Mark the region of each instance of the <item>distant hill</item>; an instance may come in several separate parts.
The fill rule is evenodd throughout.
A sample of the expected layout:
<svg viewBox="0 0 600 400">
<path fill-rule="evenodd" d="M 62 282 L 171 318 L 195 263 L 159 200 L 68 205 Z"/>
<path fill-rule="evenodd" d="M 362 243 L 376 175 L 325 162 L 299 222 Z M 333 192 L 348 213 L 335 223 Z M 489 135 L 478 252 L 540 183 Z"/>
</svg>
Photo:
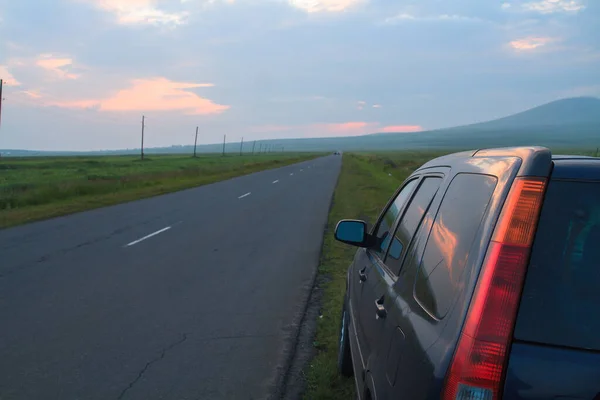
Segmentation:
<svg viewBox="0 0 600 400">
<path fill-rule="evenodd" d="M 464 131 L 510 129 L 519 129 L 533 127 L 562 126 L 575 125 L 591 125 L 600 124 L 600 99 L 593 97 L 579 97 L 558 100 L 512 115 L 490 121 L 449 128 L 435 130 L 435 132 L 445 131 L 443 132 Z M 390 134 L 401 134 L 399 132 Z"/>
<path fill-rule="evenodd" d="M 510 116 L 487 122 L 471 125 L 470 128 L 499 129 L 509 128 L 509 129 L 530 127 L 549 126 L 556 126 L 590 124 L 600 124 L 600 99 L 592 97 L 579 97 L 559 100 L 548 103 Z"/>
<path fill-rule="evenodd" d="M 413 133 L 398 133 L 376 134 L 371 136 L 385 136 L 389 145 L 404 143 L 414 145 L 432 147 L 482 147 L 524 145 L 533 144 L 556 147 L 600 146 L 600 99 L 592 97 L 580 97 L 557 100 L 513 115 L 490 121 L 456 127 Z"/>
<path fill-rule="evenodd" d="M 600 99 L 592 97 L 579 97 L 554 101 L 513 115 L 490 121 L 463 126 L 419 132 L 403 133 L 376 133 L 362 136 L 350 137 L 293 139 L 274 139 L 260 141 L 261 145 L 279 149 L 284 148 L 286 152 L 293 151 L 362 151 L 415 149 L 426 148 L 430 149 L 443 148 L 477 148 L 526 145 L 539 145 L 557 148 L 593 148 L 600 147 Z M 79 155 L 128 154 L 140 153 L 138 148 L 125 150 L 72 153 L 74 152 L 51 152 L 12 150 L 0 150 L 3 156 Z M 144 151 L 148 154 L 192 154 L 193 146 L 172 146 L 160 148 L 150 148 Z M 222 151 L 222 144 L 198 145 L 198 153 L 217 153 Z M 227 144 L 226 151 L 230 153 L 239 153 L 240 142 Z M 253 142 L 243 143 L 243 151 L 247 153 L 252 151 Z"/>
</svg>

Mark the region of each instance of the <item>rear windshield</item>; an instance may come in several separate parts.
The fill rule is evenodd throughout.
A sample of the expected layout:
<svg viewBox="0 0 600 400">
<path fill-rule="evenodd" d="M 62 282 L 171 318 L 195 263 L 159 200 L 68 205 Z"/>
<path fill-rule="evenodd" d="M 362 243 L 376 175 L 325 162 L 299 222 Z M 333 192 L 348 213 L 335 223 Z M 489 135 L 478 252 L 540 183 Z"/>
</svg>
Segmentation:
<svg viewBox="0 0 600 400">
<path fill-rule="evenodd" d="M 551 181 L 545 198 L 526 279 L 514 336 L 518 339 L 541 343 L 587 349 L 600 350 L 600 182 L 564 181 Z"/>
</svg>

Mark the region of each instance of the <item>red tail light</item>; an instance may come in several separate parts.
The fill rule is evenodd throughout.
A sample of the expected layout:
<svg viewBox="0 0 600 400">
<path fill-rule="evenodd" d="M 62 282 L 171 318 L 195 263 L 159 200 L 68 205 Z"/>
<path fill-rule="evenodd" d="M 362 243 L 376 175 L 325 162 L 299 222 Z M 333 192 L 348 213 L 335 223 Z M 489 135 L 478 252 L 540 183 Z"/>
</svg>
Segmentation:
<svg viewBox="0 0 600 400">
<path fill-rule="evenodd" d="M 546 186 L 546 180 L 535 178 L 517 178 L 505 203 L 488 249 L 481 273 L 453 359 L 446 378 L 443 400 L 498 400 L 501 396 L 501 382 L 514 325 L 524 277 Z"/>
</svg>

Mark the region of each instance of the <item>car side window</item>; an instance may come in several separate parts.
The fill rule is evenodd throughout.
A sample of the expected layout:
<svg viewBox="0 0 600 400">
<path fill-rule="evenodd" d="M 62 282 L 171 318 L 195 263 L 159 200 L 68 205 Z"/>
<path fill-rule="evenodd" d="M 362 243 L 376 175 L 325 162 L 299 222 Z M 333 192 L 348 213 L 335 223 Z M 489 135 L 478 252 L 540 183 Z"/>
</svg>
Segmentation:
<svg viewBox="0 0 600 400">
<path fill-rule="evenodd" d="M 439 319 L 445 317 L 455 297 L 463 287 L 464 271 L 474 242 L 482 220 L 487 210 L 498 180 L 493 176 L 463 173 L 455 176 L 445 194 L 433 224 L 421 259 L 421 263 L 415 278 L 414 296 L 418 303 L 429 313 Z"/>
<path fill-rule="evenodd" d="M 405 251 L 408 247 L 434 197 L 442 182 L 442 177 L 427 177 L 422 182 L 407 208 L 399 223 L 390 246 L 385 263 L 388 268 L 396 275 L 398 275 L 402 265 Z"/>
<path fill-rule="evenodd" d="M 376 243 L 372 251 L 382 259 L 383 259 L 390 243 L 390 231 L 393 227 L 395 222 L 398 217 L 400 212 L 410 197 L 419 180 L 417 179 L 413 179 L 404 185 L 379 222 L 379 224 L 375 233 Z"/>
</svg>

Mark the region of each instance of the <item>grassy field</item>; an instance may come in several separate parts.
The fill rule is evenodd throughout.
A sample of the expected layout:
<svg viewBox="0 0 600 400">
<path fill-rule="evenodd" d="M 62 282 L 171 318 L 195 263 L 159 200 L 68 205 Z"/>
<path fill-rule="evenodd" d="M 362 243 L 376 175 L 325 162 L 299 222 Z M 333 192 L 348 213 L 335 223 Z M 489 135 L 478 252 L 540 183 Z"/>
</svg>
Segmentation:
<svg viewBox="0 0 600 400">
<path fill-rule="evenodd" d="M 315 157 L 317 154 L 282 153 L 251 156 L 227 156 L 209 155 L 196 158 L 189 156 L 152 156 L 143 161 L 134 156 L 11 158 L 0 159 L 0 229 L 28 222 L 175 191 L 206 184 L 262 170 L 286 165 Z"/>
<path fill-rule="evenodd" d="M 337 372 L 337 351 L 342 303 L 345 290 L 346 272 L 357 249 L 334 241 L 333 231 L 338 221 L 345 218 L 366 220 L 370 226 L 375 223 L 382 209 L 398 187 L 414 170 L 429 160 L 448 152 L 430 152 L 416 151 L 408 152 L 366 154 L 344 154 L 342 168 L 329 217 L 320 267 L 318 284 L 323 290 L 321 305 L 322 318 L 318 320 L 317 332 L 314 344 L 317 354 L 306 371 L 307 385 L 306 399 L 319 399 L 338 400 L 354 398 L 354 380 L 341 377 Z M 563 151 L 559 149 L 553 153 L 590 155 L 594 155 L 595 150 L 573 150 Z"/>
</svg>

